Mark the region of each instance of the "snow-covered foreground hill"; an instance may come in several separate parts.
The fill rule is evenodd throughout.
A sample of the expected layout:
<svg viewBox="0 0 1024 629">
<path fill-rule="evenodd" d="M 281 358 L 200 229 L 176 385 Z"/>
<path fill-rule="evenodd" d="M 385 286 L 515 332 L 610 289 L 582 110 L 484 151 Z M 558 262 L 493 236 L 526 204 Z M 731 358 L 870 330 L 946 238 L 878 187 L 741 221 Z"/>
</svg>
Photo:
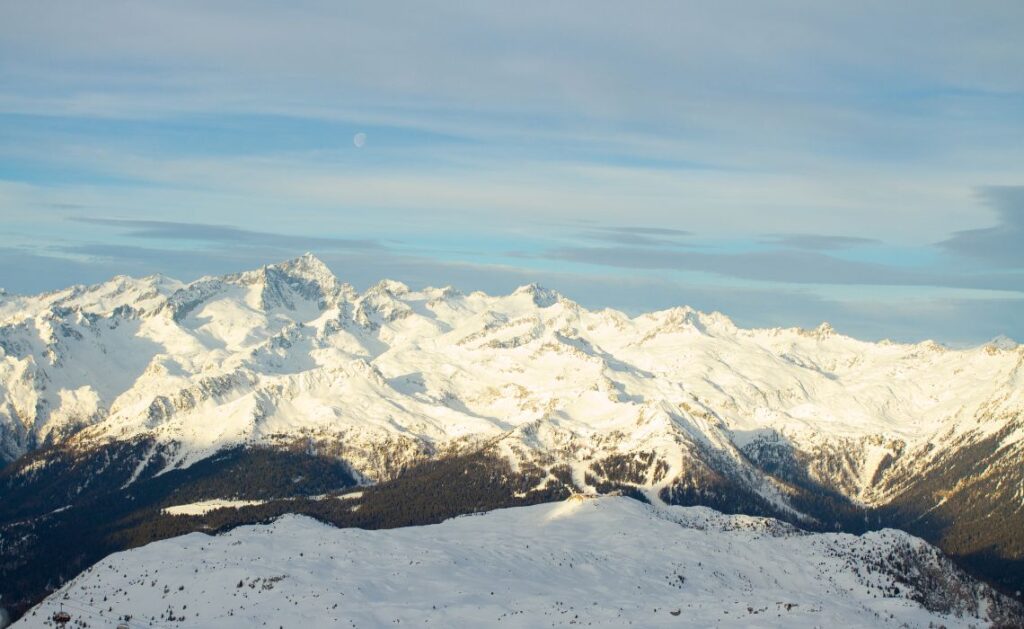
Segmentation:
<svg viewBox="0 0 1024 629">
<path fill-rule="evenodd" d="M 378 531 L 333 528 L 304 517 L 286 516 L 269 525 L 243 527 L 216 538 L 196 533 L 113 555 L 79 576 L 26 615 L 15 627 L 43 627 L 60 608 L 93 626 L 105 626 L 130 616 L 129 627 L 252 627 L 509 626 L 513 627 L 586 626 L 884 627 L 975 626 L 999 619 L 1024 621 L 1020 608 L 961 575 L 940 553 L 917 538 L 890 529 L 861 536 L 801 533 L 775 520 L 723 515 L 706 508 L 651 507 L 627 498 L 573 499 L 562 502 L 461 517 L 437 525 Z"/>
</svg>

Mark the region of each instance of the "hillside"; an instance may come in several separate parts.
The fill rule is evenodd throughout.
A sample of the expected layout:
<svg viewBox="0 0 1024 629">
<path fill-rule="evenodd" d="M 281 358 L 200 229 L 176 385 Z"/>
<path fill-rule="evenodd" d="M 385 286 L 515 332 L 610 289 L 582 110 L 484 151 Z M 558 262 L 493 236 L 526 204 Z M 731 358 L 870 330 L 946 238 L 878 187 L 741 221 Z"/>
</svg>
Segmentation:
<svg viewBox="0 0 1024 629">
<path fill-rule="evenodd" d="M 865 535 L 805 534 L 775 520 L 722 515 L 705 508 L 654 508 L 626 498 L 575 499 L 566 502 L 494 511 L 480 516 L 455 518 L 438 525 L 379 531 L 333 528 L 298 516 L 286 516 L 267 526 L 243 527 L 216 538 L 197 533 L 113 555 L 76 578 L 23 618 L 15 627 L 41 627 L 60 608 L 95 627 L 129 618 L 128 626 L 302 627 L 412 625 L 419 626 L 581 626 L 884 627 L 970 627 L 979 623 L 1024 621 L 1021 607 L 970 581 L 937 551 L 918 539 L 890 530 Z"/>
</svg>

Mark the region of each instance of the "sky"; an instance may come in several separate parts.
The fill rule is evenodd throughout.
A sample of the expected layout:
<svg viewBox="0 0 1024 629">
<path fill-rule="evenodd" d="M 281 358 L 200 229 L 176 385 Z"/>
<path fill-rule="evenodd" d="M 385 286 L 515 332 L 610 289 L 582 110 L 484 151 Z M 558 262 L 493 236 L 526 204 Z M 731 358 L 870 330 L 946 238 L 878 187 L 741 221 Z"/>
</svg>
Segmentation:
<svg viewBox="0 0 1024 629">
<path fill-rule="evenodd" d="M 974 344 L 1002 335 L 1024 340 L 1024 25 L 1024 2 L 797 2 L 418 2 L 5 0 L 0 6 L 0 285 L 12 293 L 34 293 L 121 275 L 161 273 L 184 280 L 253 268 L 311 251 L 358 289 L 388 277 L 409 283 L 502 293 L 535 281 L 590 307 L 614 307 L 632 314 L 679 305 L 724 312 L 742 326 L 814 326 L 823 321 L 857 338 Z"/>
</svg>

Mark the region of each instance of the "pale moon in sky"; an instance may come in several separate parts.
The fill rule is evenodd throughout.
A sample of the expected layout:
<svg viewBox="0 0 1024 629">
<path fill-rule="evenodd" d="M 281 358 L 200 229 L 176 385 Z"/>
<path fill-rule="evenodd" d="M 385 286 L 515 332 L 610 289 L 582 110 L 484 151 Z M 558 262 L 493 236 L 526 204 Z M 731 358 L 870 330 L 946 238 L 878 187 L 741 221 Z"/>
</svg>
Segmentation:
<svg viewBox="0 0 1024 629">
<path fill-rule="evenodd" d="M 365 145 L 367 137 L 365 133 L 359 132 L 354 135 L 353 139 L 353 143 L 356 148 L 361 148 Z"/>
</svg>

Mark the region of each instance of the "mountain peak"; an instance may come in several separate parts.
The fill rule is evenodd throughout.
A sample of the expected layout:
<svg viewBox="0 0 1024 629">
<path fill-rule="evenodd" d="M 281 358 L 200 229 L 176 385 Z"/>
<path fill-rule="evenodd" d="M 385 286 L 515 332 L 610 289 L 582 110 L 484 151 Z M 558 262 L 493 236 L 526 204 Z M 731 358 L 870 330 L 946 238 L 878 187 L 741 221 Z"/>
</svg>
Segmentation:
<svg viewBox="0 0 1024 629">
<path fill-rule="evenodd" d="M 1015 340 L 1005 335 L 998 335 L 991 340 L 987 345 L 995 349 L 1000 350 L 1011 351 L 1017 349 L 1019 345 Z"/>
<path fill-rule="evenodd" d="M 273 270 L 291 279 L 317 285 L 325 296 L 335 293 L 338 288 L 338 280 L 328 266 L 321 259 L 308 252 L 296 258 L 264 267 L 263 271 Z"/>
<path fill-rule="evenodd" d="M 328 267 L 319 259 L 310 252 L 299 257 L 241 273 L 215 278 L 205 278 L 199 282 L 205 281 L 214 283 L 225 282 L 229 284 L 257 285 L 261 287 L 261 307 L 268 308 L 280 306 L 290 310 L 295 308 L 293 296 L 298 295 L 307 300 L 316 300 L 321 309 L 326 307 L 340 291 L 337 279 Z"/>
<path fill-rule="evenodd" d="M 400 296 L 408 294 L 410 290 L 408 286 L 400 281 L 388 279 L 382 279 L 367 292 L 376 292 L 385 293 L 392 296 Z"/>
<path fill-rule="evenodd" d="M 330 279 L 332 281 L 336 279 L 333 273 L 323 261 L 310 252 L 307 252 L 296 258 L 275 264 L 269 266 L 275 268 L 291 276 L 305 279 L 318 281 Z"/>
<path fill-rule="evenodd" d="M 540 307 L 548 307 L 558 302 L 563 297 L 556 291 L 543 287 L 535 282 L 518 287 L 512 294 L 513 296 L 528 295 L 531 297 L 534 304 Z"/>
</svg>

